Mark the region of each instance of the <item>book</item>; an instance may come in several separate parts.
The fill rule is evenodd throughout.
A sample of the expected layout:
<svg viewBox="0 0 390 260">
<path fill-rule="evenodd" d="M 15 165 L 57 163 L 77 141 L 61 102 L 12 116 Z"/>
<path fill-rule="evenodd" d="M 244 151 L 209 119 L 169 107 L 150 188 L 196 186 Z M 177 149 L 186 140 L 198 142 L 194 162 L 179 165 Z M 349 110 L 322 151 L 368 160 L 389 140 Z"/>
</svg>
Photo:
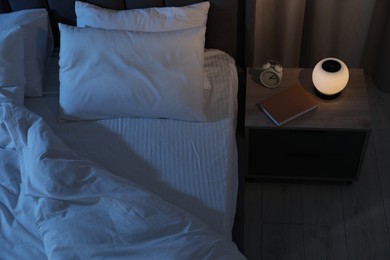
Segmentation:
<svg viewBox="0 0 390 260">
<path fill-rule="evenodd" d="M 318 107 L 318 103 L 314 97 L 309 93 L 300 85 L 296 84 L 269 97 L 257 104 L 257 105 L 276 125 L 280 126 Z"/>
</svg>

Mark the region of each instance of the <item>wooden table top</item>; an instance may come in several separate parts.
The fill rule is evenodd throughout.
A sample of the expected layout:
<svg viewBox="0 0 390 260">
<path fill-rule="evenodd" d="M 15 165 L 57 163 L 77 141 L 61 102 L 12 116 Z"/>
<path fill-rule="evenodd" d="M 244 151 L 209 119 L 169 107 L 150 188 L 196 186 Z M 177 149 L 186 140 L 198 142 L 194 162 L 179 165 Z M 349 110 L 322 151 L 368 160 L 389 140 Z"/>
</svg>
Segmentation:
<svg viewBox="0 0 390 260">
<path fill-rule="evenodd" d="M 303 115 L 278 128 L 299 128 L 332 129 L 345 129 L 349 130 L 354 129 L 370 129 L 370 115 L 364 73 L 363 69 L 349 69 L 349 81 L 339 97 L 329 100 L 318 97 L 314 92 L 314 86 L 311 79 L 313 69 L 305 68 L 284 68 L 281 85 L 273 89 L 266 88 L 260 84 L 259 77 L 261 70 L 258 68 L 247 68 L 246 98 L 245 127 L 258 127 L 267 128 L 278 127 L 255 105 L 260 101 L 286 88 L 295 84 L 299 84 L 315 97 L 319 104 L 318 108 Z"/>
</svg>

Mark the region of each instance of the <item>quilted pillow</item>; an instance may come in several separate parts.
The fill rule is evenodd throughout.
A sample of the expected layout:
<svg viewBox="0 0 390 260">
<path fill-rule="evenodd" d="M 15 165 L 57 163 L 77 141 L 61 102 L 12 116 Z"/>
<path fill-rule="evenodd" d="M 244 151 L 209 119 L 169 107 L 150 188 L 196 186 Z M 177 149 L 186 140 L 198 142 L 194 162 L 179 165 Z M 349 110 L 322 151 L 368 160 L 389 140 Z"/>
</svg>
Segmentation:
<svg viewBox="0 0 390 260">
<path fill-rule="evenodd" d="M 169 32 L 133 32 L 121 30 L 109 30 L 94 28 L 81 28 L 59 24 L 61 37 L 60 46 L 60 110 L 62 118 L 74 120 L 97 119 L 120 117 L 140 117 L 167 118 L 194 121 L 203 121 L 207 120 L 204 109 L 203 86 L 203 74 L 205 27 L 201 27 Z"/>
<path fill-rule="evenodd" d="M 95 5 L 79 1 L 75 1 L 75 10 L 77 18 L 77 27 L 92 27 L 108 29 L 128 30 L 135 31 L 155 32 L 164 31 L 169 31 L 199 27 L 207 26 L 206 25 L 210 4 L 208 1 L 182 7 L 169 7 L 123 10 L 118 11 L 102 8 Z"/>
</svg>

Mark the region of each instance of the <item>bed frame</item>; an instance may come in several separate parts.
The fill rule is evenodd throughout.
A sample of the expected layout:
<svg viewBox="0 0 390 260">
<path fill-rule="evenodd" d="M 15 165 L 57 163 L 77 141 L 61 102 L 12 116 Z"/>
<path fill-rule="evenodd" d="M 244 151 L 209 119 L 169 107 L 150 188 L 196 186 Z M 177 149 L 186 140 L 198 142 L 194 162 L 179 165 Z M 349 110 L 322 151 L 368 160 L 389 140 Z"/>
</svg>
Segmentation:
<svg viewBox="0 0 390 260">
<path fill-rule="evenodd" d="M 206 43 L 206 48 L 216 48 L 224 51 L 236 59 L 239 81 L 238 102 L 237 133 L 239 140 L 244 134 L 245 100 L 245 36 L 244 32 L 245 28 L 245 0 L 209 0 L 210 4 L 209 16 L 207 24 Z M 0 0 L 0 13 L 3 13 L 33 8 L 45 8 L 48 10 L 56 45 L 58 46 L 59 42 L 59 37 L 58 22 L 72 25 L 76 25 L 76 16 L 74 10 L 74 6 L 75 0 Z M 199 2 L 203 0 L 88 0 L 87 2 L 95 4 L 103 7 L 117 10 L 152 7 L 175 6 L 182 6 Z M 242 243 L 243 195 L 243 185 L 240 185 L 236 219 L 235 227 L 233 231 L 233 237 L 240 248 Z M 239 183 L 243 184 L 243 175 L 241 172 Z"/>
<path fill-rule="evenodd" d="M 240 0 L 210 0 L 211 8 L 210 6 L 209 17 L 207 25 L 206 42 L 206 47 L 211 48 L 218 48 L 228 53 L 237 60 L 238 64 L 242 65 L 243 52 L 242 50 L 244 37 L 240 37 L 242 24 L 240 16 L 244 9 L 243 6 L 244 1 Z M 46 8 L 49 12 L 52 24 L 53 32 L 57 45 L 59 41 L 59 36 L 57 23 L 59 22 L 72 25 L 76 25 L 76 18 L 74 10 L 74 4 L 75 0 L 0 0 L 0 13 L 16 11 L 31 8 Z M 201 2 L 201 0 L 89 0 L 88 2 L 107 8 L 118 10 L 150 7 L 175 6 L 181 6 Z"/>
</svg>

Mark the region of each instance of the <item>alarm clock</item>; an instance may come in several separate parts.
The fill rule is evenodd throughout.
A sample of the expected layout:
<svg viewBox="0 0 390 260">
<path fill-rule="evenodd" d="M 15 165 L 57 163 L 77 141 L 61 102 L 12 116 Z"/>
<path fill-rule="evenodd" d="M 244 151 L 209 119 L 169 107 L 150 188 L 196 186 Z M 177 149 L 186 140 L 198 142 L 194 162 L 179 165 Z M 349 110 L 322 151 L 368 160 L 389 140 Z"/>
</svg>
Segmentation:
<svg viewBox="0 0 390 260">
<path fill-rule="evenodd" d="M 262 67 L 262 70 L 260 74 L 260 81 L 263 86 L 270 88 L 274 88 L 280 85 L 282 79 L 283 73 L 283 67 L 277 62 L 272 60 L 268 60 Z"/>
</svg>

